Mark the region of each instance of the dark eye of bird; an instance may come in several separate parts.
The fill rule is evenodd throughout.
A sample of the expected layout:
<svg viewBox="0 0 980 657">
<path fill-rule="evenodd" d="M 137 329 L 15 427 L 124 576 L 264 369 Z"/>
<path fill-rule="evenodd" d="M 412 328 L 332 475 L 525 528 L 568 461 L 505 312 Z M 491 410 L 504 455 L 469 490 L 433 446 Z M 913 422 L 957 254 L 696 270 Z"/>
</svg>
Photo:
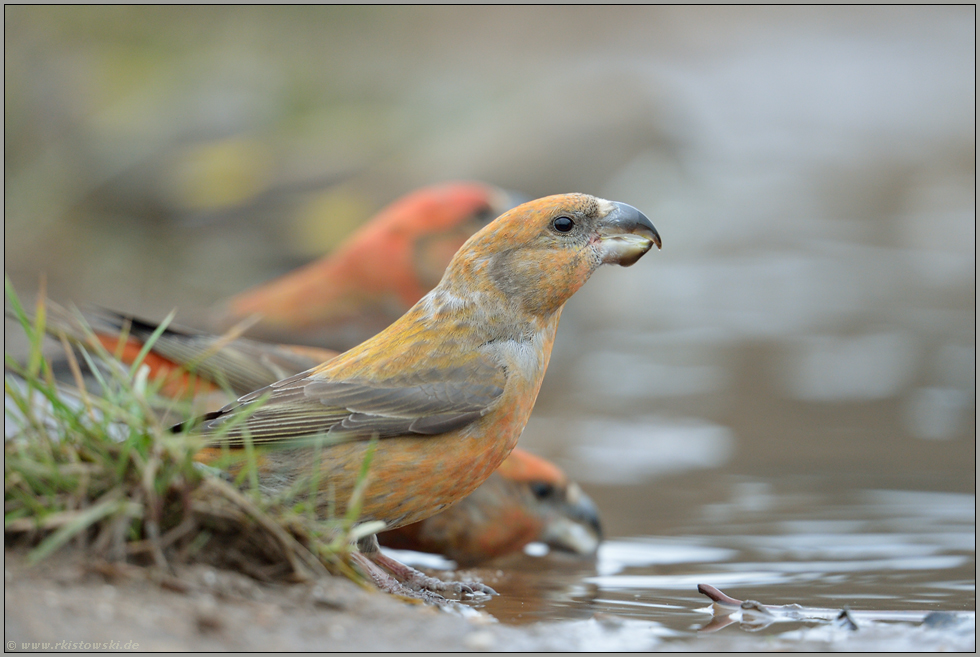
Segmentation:
<svg viewBox="0 0 980 657">
<path fill-rule="evenodd" d="M 542 499 L 550 496 L 554 492 L 554 488 L 551 484 L 544 482 L 531 482 L 530 487 L 532 492 L 537 498 Z"/>
<path fill-rule="evenodd" d="M 570 218 L 566 216 L 560 216 L 553 221 L 553 225 L 556 230 L 563 233 L 568 232 L 574 227 L 574 221 Z"/>
<path fill-rule="evenodd" d="M 484 224 L 488 223 L 496 218 L 496 214 L 490 206 L 485 205 L 476 209 L 473 215 L 477 222 Z"/>
</svg>

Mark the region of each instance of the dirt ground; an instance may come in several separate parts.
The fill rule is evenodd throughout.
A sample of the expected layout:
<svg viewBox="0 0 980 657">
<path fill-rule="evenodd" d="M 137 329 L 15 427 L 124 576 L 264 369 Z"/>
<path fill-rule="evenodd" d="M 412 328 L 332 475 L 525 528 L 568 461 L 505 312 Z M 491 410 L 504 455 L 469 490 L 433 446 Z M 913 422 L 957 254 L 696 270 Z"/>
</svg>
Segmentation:
<svg viewBox="0 0 980 657">
<path fill-rule="evenodd" d="M 5 652 L 68 650 L 211 651 L 357 651 L 388 652 L 477 651 L 750 651 L 971 650 L 974 643 L 970 628 L 939 629 L 882 623 L 857 632 L 826 624 L 776 636 L 746 632 L 708 634 L 686 637 L 659 635 L 649 624 L 604 614 L 582 621 L 549 622 L 517 627 L 506 626 L 484 613 L 458 603 L 444 608 L 409 603 L 366 589 L 338 576 L 297 584 L 264 584 L 241 574 L 201 565 L 176 566 L 174 572 L 163 577 L 144 567 L 87 562 L 78 553 L 61 553 L 36 566 L 28 567 L 21 551 L 4 549 Z"/>
<path fill-rule="evenodd" d="M 364 589 L 341 577 L 328 577 L 312 582 L 274 584 L 259 582 L 240 573 L 202 565 L 174 566 L 174 572 L 163 576 L 147 568 L 87 561 L 78 553 L 60 553 L 36 566 L 29 566 L 20 550 L 4 549 L 5 648 L 7 652 L 65 650 L 214 651 L 369 651 L 373 652 L 614 650 L 650 650 L 660 642 L 647 632 L 631 632 L 620 618 L 602 617 L 571 623 L 545 623 L 521 627 L 504 626 L 487 614 L 457 603 L 441 607 L 407 602 L 382 593 Z"/>
<path fill-rule="evenodd" d="M 61 555 L 29 569 L 22 554 L 5 549 L 5 645 L 9 652 L 30 649 L 85 648 L 58 642 L 101 644 L 90 648 L 153 650 L 343 651 L 496 650 L 513 639 L 505 636 L 508 632 L 485 615 L 458 606 L 446 610 L 403 602 L 386 595 L 365 590 L 338 576 L 300 584 L 264 584 L 236 572 L 217 570 L 207 566 L 176 566 L 174 574 L 162 578 L 141 567 L 87 562 L 78 554 Z"/>
</svg>

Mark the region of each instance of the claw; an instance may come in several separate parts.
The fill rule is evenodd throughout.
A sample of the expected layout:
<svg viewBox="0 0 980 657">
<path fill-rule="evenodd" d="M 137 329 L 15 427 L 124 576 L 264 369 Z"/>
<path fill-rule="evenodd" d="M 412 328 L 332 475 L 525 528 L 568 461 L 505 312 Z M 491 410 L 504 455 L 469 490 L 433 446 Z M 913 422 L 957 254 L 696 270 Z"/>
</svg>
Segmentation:
<svg viewBox="0 0 980 657">
<path fill-rule="evenodd" d="M 359 552 L 353 552 L 352 556 L 379 589 L 386 592 L 435 603 L 444 603 L 448 600 L 441 593 L 473 597 L 498 595 L 494 589 L 479 582 L 467 581 L 445 581 L 427 575 L 382 553 L 379 548 L 376 536 L 372 535 L 358 541 Z"/>
</svg>

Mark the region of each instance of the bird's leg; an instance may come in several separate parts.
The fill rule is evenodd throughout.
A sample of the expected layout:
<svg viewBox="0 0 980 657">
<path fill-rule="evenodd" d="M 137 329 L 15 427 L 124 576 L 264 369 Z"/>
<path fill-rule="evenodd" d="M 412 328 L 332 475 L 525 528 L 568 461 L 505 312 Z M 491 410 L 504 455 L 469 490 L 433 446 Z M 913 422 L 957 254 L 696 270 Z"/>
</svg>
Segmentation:
<svg viewBox="0 0 980 657">
<path fill-rule="evenodd" d="M 386 572 L 369 558 L 357 551 L 350 554 L 354 561 L 373 582 L 378 589 L 387 593 L 420 600 L 435 604 L 447 602 L 445 598 L 435 593 L 428 591 L 419 591 L 413 590 Z"/>
<path fill-rule="evenodd" d="M 490 587 L 478 582 L 444 581 L 427 575 L 409 566 L 391 558 L 379 551 L 376 555 L 370 558 L 376 563 L 390 572 L 397 578 L 403 581 L 414 589 L 421 589 L 432 592 L 473 595 L 497 595 L 496 591 Z"/>
<path fill-rule="evenodd" d="M 407 588 L 412 591 L 424 591 L 436 593 L 445 593 L 473 595 L 481 594 L 486 595 L 498 594 L 490 587 L 478 582 L 443 581 L 429 576 L 382 553 L 375 535 L 371 535 L 359 540 L 357 545 L 362 557 L 393 582 Z M 378 576 L 370 572 L 371 577 L 381 589 L 391 592 L 389 582 L 379 583 Z M 388 576 L 381 568 L 391 573 L 394 577 Z"/>
</svg>

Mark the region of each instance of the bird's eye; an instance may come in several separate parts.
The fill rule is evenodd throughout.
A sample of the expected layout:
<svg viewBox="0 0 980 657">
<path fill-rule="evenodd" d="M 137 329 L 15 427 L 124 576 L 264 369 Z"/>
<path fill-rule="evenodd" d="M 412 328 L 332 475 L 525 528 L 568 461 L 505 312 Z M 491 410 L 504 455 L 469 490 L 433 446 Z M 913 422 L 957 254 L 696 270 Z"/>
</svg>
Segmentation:
<svg viewBox="0 0 980 657">
<path fill-rule="evenodd" d="M 474 210 L 473 217 L 481 224 L 486 224 L 496 218 L 497 214 L 489 205 L 483 205 Z"/>
<path fill-rule="evenodd" d="M 556 230 L 563 233 L 569 232 L 575 226 L 574 221 L 570 217 L 564 216 L 559 216 L 553 221 L 553 225 Z"/>
<path fill-rule="evenodd" d="M 550 484 L 545 482 L 541 482 L 531 482 L 530 487 L 533 494 L 539 499 L 543 499 L 550 496 L 554 491 L 554 487 Z"/>
</svg>

